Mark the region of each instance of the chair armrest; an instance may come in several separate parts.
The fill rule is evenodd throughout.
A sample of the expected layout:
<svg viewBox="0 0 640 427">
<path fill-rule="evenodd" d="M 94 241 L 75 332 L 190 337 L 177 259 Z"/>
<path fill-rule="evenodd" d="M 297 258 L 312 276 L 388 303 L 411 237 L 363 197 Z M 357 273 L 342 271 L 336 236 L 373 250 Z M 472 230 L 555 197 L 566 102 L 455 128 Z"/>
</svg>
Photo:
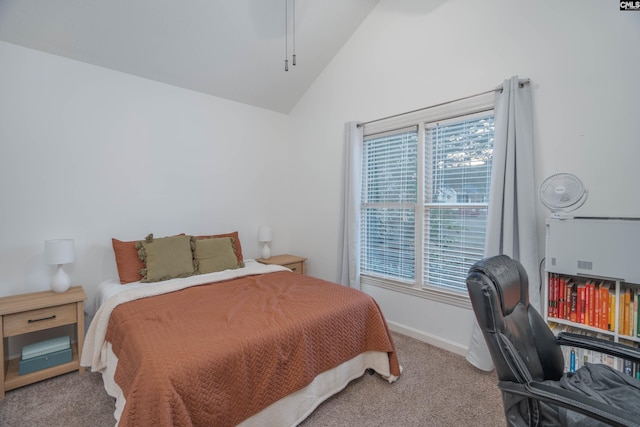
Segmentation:
<svg viewBox="0 0 640 427">
<path fill-rule="evenodd" d="M 637 421 L 637 416 L 633 415 L 628 412 L 580 394 L 565 389 L 554 387 L 538 382 L 531 382 L 523 384 L 505 381 L 501 381 L 497 384 L 501 390 L 510 393 L 532 399 L 542 401 L 564 407 L 571 410 L 575 411 L 613 426 L 624 427 L 640 427 L 640 421 Z"/>
<path fill-rule="evenodd" d="M 556 338 L 559 345 L 572 346 L 595 351 L 613 356 L 640 363 L 640 349 L 636 347 L 632 347 L 627 345 L 591 336 L 564 332 L 560 332 Z"/>
</svg>

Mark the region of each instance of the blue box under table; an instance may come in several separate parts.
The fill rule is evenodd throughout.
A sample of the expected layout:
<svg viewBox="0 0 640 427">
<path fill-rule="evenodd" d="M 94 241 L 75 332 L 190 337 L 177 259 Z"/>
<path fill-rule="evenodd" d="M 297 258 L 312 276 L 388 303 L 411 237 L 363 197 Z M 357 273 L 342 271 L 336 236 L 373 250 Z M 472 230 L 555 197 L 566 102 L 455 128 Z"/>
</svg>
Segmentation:
<svg viewBox="0 0 640 427">
<path fill-rule="evenodd" d="M 19 365 L 19 375 L 23 375 L 29 373 L 44 369 L 72 361 L 72 352 L 71 347 L 67 349 L 58 351 L 35 357 L 30 359 L 20 360 Z"/>
<path fill-rule="evenodd" d="M 64 336 L 28 345 L 23 348 L 21 360 L 19 362 L 19 374 L 22 375 L 51 367 L 72 361 L 72 351 L 70 345 L 70 340 L 68 336 Z"/>
</svg>

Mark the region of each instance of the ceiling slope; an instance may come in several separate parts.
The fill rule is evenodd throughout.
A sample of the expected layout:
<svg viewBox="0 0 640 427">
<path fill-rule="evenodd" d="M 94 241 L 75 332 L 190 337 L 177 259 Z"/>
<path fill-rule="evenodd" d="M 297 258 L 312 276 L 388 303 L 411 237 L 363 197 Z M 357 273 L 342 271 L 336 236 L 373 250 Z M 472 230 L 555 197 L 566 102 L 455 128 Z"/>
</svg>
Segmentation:
<svg viewBox="0 0 640 427">
<path fill-rule="evenodd" d="M 200 92 L 287 114 L 379 1 L 375 0 L 299 0 L 295 2 L 295 41 L 297 64 L 284 71 L 285 49 L 285 0 L 108 0 L 0 0 L 0 40 L 87 63 Z M 289 61 L 293 43 L 291 33 L 289 37 Z"/>
</svg>

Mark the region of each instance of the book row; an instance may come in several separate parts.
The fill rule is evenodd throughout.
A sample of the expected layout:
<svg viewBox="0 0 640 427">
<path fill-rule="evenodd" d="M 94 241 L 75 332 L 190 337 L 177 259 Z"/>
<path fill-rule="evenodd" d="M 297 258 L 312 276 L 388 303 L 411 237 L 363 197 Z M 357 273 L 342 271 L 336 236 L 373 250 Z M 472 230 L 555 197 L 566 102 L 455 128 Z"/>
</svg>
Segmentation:
<svg viewBox="0 0 640 427">
<path fill-rule="evenodd" d="M 640 364 L 634 363 L 630 361 L 612 356 L 592 350 L 588 350 L 576 347 L 562 346 L 561 348 L 563 353 L 565 364 L 565 372 L 574 372 L 580 368 L 586 363 L 600 364 L 604 364 L 609 366 L 632 377 L 640 379 Z M 585 334 L 589 332 L 563 325 L 555 324 L 552 328 L 554 334 L 564 331 L 574 333 Z M 624 342 L 625 344 L 635 346 L 634 342 Z M 598 335 L 599 338 L 610 338 L 603 335 Z"/>
<path fill-rule="evenodd" d="M 640 364 L 594 351 L 579 348 L 569 347 L 562 347 L 563 354 L 565 361 L 565 372 L 574 372 L 586 363 L 599 364 L 604 364 L 635 378 L 640 379 Z"/>
<path fill-rule="evenodd" d="M 640 286 L 629 286 L 621 287 L 618 297 L 616 297 L 616 286 L 614 282 L 605 280 L 594 280 L 562 275 L 554 273 L 549 273 L 548 280 L 548 318 L 562 319 L 613 332 L 615 329 L 617 320 L 618 334 L 640 338 L 640 316 L 638 316 L 638 303 L 640 299 Z M 616 309 L 619 317 L 616 319 Z"/>
</svg>

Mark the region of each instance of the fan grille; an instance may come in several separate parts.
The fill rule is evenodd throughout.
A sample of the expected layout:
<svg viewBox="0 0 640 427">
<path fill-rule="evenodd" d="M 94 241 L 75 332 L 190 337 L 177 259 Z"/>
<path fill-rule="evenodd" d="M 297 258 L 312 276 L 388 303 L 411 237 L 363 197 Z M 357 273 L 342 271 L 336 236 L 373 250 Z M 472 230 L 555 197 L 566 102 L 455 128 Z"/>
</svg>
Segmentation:
<svg viewBox="0 0 640 427">
<path fill-rule="evenodd" d="M 560 173 L 548 177 L 543 183 L 540 189 L 540 197 L 542 202 L 545 206 L 553 211 L 561 211 L 577 209 L 583 203 L 586 196 L 586 191 L 581 181 L 574 175 L 566 173 Z"/>
</svg>

